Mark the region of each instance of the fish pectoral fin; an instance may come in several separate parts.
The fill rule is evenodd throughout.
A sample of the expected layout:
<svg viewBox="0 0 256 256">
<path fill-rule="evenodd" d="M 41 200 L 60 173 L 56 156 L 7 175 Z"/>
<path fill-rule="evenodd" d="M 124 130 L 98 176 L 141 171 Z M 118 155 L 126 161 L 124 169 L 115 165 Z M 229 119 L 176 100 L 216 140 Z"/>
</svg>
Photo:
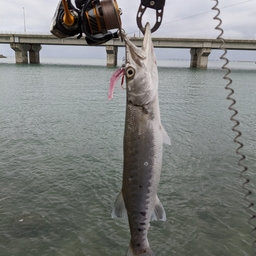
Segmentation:
<svg viewBox="0 0 256 256">
<path fill-rule="evenodd" d="M 157 195 L 156 196 L 156 202 L 155 207 L 151 216 L 151 221 L 157 220 L 158 221 L 166 221 L 166 214 L 162 204 L 159 199 Z"/>
<path fill-rule="evenodd" d="M 167 133 L 161 124 L 161 129 L 163 141 L 163 143 L 168 145 L 171 146 L 171 141 Z"/>
<path fill-rule="evenodd" d="M 127 211 L 125 206 L 123 197 L 122 192 L 122 190 L 117 197 L 116 201 L 115 201 L 113 210 L 111 215 L 113 219 L 114 218 L 122 218 L 127 217 Z"/>
</svg>

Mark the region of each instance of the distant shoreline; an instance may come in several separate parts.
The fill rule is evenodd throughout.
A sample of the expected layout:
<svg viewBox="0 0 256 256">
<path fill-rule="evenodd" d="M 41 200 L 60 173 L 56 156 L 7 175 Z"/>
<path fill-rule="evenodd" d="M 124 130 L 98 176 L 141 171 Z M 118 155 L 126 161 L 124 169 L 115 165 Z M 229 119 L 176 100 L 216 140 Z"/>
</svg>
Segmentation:
<svg viewBox="0 0 256 256">
<path fill-rule="evenodd" d="M 0 58 L 7 58 L 7 57 L 1 54 L 0 53 Z"/>
</svg>

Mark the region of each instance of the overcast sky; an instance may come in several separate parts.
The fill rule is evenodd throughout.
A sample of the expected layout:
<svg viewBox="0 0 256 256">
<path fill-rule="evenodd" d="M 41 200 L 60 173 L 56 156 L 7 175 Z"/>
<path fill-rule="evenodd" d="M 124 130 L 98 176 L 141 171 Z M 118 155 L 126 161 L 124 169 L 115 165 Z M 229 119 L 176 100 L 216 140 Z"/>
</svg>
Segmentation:
<svg viewBox="0 0 256 256">
<path fill-rule="evenodd" d="M 216 38 L 219 32 L 214 29 L 218 22 L 212 19 L 217 13 L 211 9 L 215 4 L 215 0 L 166 0 L 162 25 L 152 36 L 177 37 L 185 37 Z M 49 30 L 52 17 L 59 1 L 55 0 L 39 0 L 35 1 L 27 0 L 0 0 L 0 32 L 24 32 L 24 11 L 25 13 L 25 19 L 26 33 L 37 33 L 50 34 Z M 225 38 L 246 38 L 251 39 L 256 38 L 256 0 L 219 0 L 219 8 L 222 10 L 220 16 L 223 22 L 222 26 Z M 104 47 L 83 47 L 84 49 L 80 47 L 44 46 L 41 52 L 41 56 L 64 57 L 69 57 L 81 55 L 81 57 L 93 57 L 93 53 L 105 57 L 105 51 Z M 117 0 L 118 5 L 122 9 L 123 15 L 121 16 L 123 29 L 131 35 L 139 35 L 139 31 L 136 24 L 136 15 L 140 2 L 139 0 Z M 155 15 L 153 10 L 147 9 L 143 22 L 149 21 L 152 25 L 155 21 Z M 14 54 L 9 45 L 4 45 L 0 44 L 0 53 L 9 56 Z M 255 52 L 240 51 L 239 56 L 247 56 L 256 59 Z M 163 51 L 159 50 L 159 54 L 163 54 Z M 170 56 L 170 58 L 177 58 L 177 56 Z M 183 51 L 176 51 L 176 54 Z"/>
</svg>

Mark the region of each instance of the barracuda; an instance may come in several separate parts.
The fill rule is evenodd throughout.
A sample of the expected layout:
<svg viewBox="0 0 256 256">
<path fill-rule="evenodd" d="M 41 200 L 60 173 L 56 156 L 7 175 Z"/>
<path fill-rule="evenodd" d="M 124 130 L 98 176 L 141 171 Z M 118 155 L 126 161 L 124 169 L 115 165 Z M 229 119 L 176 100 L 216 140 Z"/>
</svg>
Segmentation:
<svg viewBox="0 0 256 256">
<path fill-rule="evenodd" d="M 128 39 L 126 35 L 123 35 L 126 47 L 126 62 L 124 70 L 126 78 L 126 83 L 127 99 L 125 125 L 123 153 L 124 154 L 123 171 L 123 182 L 121 191 L 116 200 L 112 214 L 112 217 L 121 217 L 128 216 L 131 238 L 127 256 L 132 256 L 136 255 L 150 256 L 155 255 L 151 249 L 147 238 L 148 230 L 150 225 L 149 221 L 156 220 L 166 221 L 166 215 L 163 207 L 157 195 L 157 189 L 160 179 L 162 160 L 163 143 L 170 144 L 170 140 L 161 124 L 158 97 L 158 74 L 155 54 L 151 37 L 150 25 L 147 22 L 142 48 L 138 48 Z"/>
</svg>

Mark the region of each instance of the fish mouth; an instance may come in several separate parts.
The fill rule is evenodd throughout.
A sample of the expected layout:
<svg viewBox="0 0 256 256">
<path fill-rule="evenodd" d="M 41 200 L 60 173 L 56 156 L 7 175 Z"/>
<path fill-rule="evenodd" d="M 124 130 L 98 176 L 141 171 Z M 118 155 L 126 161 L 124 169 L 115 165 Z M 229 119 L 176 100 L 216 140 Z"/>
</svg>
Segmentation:
<svg viewBox="0 0 256 256">
<path fill-rule="evenodd" d="M 134 45 L 124 33 L 123 37 L 126 45 L 126 62 L 130 63 L 132 60 L 137 62 L 136 58 L 138 58 L 142 60 L 145 60 L 150 54 L 153 48 L 153 45 L 151 37 L 151 30 L 150 25 L 147 21 L 145 28 L 144 38 L 142 43 L 142 47 L 140 48 Z"/>
<path fill-rule="evenodd" d="M 152 48 L 153 46 L 152 40 L 152 36 L 151 32 L 150 23 L 147 22 L 145 27 L 144 40 L 143 38 L 142 50 L 146 51 L 146 52 Z"/>
</svg>

